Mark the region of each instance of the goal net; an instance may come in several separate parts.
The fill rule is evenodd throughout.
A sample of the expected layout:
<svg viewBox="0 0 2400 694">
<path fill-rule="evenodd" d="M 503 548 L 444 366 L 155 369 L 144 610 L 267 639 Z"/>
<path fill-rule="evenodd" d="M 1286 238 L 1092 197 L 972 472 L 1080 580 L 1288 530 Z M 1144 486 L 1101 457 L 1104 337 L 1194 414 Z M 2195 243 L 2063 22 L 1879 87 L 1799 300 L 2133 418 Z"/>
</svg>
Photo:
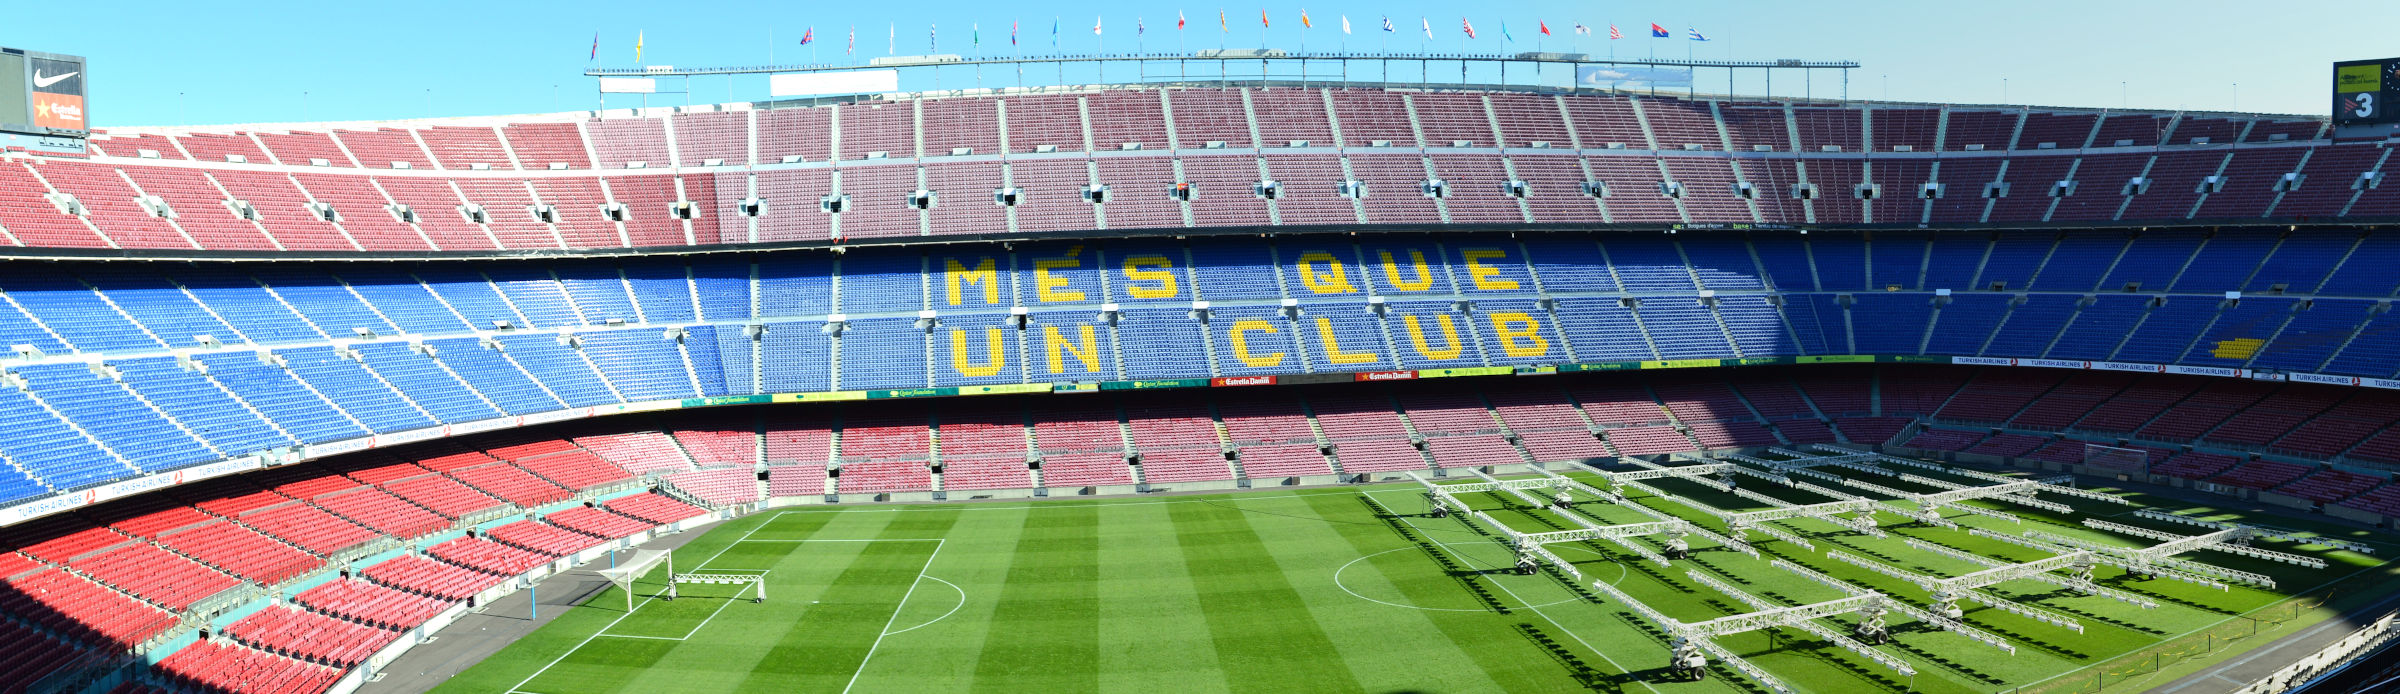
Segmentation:
<svg viewBox="0 0 2400 694">
<path fill-rule="evenodd" d="M 2149 461 L 2149 452 L 2141 449 L 2121 448 L 2086 443 L 2084 449 L 2084 464 L 2088 467 L 2125 473 L 2146 473 Z"/>
<path fill-rule="evenodd" d="M 595 570 L 626 594 L 626 610 L 629 614 L 632 609 L 633 584 L 637 579 L 663 563 L 667 566 L 671 578 L 673 572 L 671 552 L 662 550 L 637 550 L 631 558 L 618 564 L 612 568 Z"/>
</svg>

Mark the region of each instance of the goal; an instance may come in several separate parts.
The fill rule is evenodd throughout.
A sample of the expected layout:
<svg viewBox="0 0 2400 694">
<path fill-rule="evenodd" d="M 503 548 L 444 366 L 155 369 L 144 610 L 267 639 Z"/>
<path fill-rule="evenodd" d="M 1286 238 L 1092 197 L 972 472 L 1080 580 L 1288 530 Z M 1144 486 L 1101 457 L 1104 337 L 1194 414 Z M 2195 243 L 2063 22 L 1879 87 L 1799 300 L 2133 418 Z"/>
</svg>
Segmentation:
<svg viewBox="0 0 2400 694">
<path fill-rule="evenodd" d="M 664 563 L 668 574 L 667 590 L 661 599 L 671 601 L 678 597 L 677 584 L 754 584 L 756 591 L 750 600 L 754 603 L 762 603 L 766 597 L 767 584 L 764 573 L 703 572 L 680 574 L 675 572 L 671 552 L 659 550 L 637 550 L 633 557 L 613 568 L 595 571 L 625 592 L 627 613 L 632 611 L 633 583 L 640 577 Z"/>
</svg>

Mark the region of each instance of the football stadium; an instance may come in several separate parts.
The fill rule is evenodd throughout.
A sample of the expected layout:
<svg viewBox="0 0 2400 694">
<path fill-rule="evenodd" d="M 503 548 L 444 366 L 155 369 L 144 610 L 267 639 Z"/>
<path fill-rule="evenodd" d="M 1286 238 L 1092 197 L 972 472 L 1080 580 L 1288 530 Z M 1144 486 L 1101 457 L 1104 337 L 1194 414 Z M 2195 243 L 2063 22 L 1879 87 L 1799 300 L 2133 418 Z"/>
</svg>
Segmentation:
<svg viewBox="0 0 2400 694">
<path fill-rule="evenodd" d="M 1699 43 L 1702 31 L 1539 20 L 1554 52 L 1325 51 L 1334 15 L 1300 16 L 1320 48 L 1165 50 L 1164 19 L 1129 22 L 1157 48 L 994 57 L 978 24 L 972 54 L 848 55 L 837 61 L 721 67 L 594 63 L 575 76 L 597 101 L 547 112 L 116 126 L 109 57 L 5 48 L 0 56 L 0 683 L 6 693 L 1157 692 L 2347 692 L 2394 686 L 2400 503 L 2400 167 L 2400 58 L 2332 63 L 2334 110 L 2299 113 L 1860 99 L 1848 61 L 1617 57 L 1606 35 Z"/>
</svg>

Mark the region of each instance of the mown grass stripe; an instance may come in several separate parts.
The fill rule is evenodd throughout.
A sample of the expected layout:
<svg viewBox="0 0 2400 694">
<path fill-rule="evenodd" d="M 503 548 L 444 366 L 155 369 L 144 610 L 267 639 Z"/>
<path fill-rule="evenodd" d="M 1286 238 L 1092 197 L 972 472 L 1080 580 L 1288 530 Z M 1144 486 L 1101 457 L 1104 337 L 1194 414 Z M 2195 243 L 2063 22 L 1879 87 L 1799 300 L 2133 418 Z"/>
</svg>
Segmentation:
<svg viewBox="0 0 2400 694">
<path fill-rule="evenodd" d="M 1088 507 L 1024 514 L 1005 584 L 990 618 L 1003 628 L 987 637 L 973 671 L 973 692 L 1041 691 L 1046 692 L 1085 692 L 1097 689 L 1099 597 L 1095 581 L 1099 572 L 1097 537 L 1099 512 Z"/>
<path fill-rule="evenodd" d="M 1365 648 L 1379 650 L 1397 634 L 1417 635 L 1393 655 L 1410 662 L 1399 667 L 1374 669 L 1360 675 L 1378 690 L 1425 689 L 1444 691 L 1537 691 L 1558 684 L 1562 664 L 1527 636 L 1540 631 L 1530 613 L 1506 614 L 1491 610 L 1470 591 L 1481 578 L 1451 576 L 1436 559 L 1439 550 L 1388 517 L 1365 496 L 1305 498 L 1306 505 L 1328 521 L 1321 529 L 1337 538 L 1347 551 L 1326 551 L 1326 556 L 1363 558 L 1342 563 L 1337 590 L 1358 609 L 1369 611 L 1368 617 L 1393 624 L 1387 629 L 1368 629 L 1361 636 Z M 1402 605 L 1487 611 L 1427 611 L 1370 603 L 1350 595 L 1347 591 L 1393 597 Z"/>
<path fill-rule="evenodd" d="M 1330 667 L 1340 656 L 1240 510 L 1232 505 L 1191 504 L 1169 507 L 1176 541 L 1181 549 L 1205 617 L 1227 687 L 1233 692 L 1339 692 L 1364 691 L 1344 668 Z"/>
<path fill-rule="evenodd" d="M 1227 690 L 1218 654 L 1181 547 L 1170 539 L 1177 530 L 1166 505 L 1120 505 L 1102 508 L 1099 541 L 1101 563 L 1099 567 L 1098 680 L 1102 692 L 1219 692 Z"/>
<path fill-rule="evenodd" d="M 876 538 L 907 541 L 863 543 L 858 556 L 824 592 L 823 596 L 789 628 L 734 691 L 768 694 L 797 691 L 840 692 L 875 663 L 868 657 L 914 582 L 942 543 L 914 540 L 941 537 L 957 519 L 957 513 L 883 514 L 881 518 L 865 518 L 873 514 L 839 514 L 826 528 L 839 528 L 858 523 L 882 523 Z M 806 553 L 795 553 L 797 561 L 807 561 Z"/>
</svg>

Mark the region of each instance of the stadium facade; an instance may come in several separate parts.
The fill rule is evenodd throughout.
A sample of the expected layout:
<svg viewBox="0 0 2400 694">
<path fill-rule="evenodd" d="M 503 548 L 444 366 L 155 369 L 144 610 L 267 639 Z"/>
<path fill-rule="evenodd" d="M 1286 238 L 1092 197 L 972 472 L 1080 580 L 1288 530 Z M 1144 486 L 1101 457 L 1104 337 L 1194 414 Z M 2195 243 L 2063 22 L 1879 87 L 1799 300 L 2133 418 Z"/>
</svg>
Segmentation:
<svg viewBox="0 0 2400 694">
<path fill-rule="evenodd" d="M 1505 88 L 1213 86 L 1096 87 L 416 122 L 106 132 L 80 158 L 16 153 L 0 159 L 0 403 L 0 517 L 9 629 L 40 653 L 5 678 L 73 689 L 146 656 L 185 682 L 248 669 L 313 691 L 353 681 L 473 599 L 656 532 L 769 505 L 1102 493 L 1368 481 L 1421 471 L 1841 442 L 2191 486 L 2387 526 L 2400 508 L 2389 470 L 2400 465 L 2400 336 L 2391 317 L 2400 198 L 2384 141 L 2335 142 L 2324 118 L 1856 102 L 1698 100 Z M 2085 443 L 2150 450 L 2146 466 L 2085 468 Z"/>
</svg>

